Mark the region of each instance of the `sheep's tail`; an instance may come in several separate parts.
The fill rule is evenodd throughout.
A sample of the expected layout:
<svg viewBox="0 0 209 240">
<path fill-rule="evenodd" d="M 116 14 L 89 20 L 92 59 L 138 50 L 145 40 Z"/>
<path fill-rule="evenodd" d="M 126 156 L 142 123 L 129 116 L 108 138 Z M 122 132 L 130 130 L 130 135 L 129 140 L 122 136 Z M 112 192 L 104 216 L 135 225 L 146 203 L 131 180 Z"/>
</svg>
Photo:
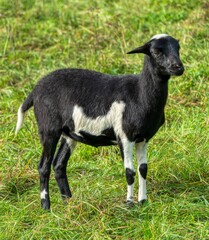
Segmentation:
<svg viewBox="0 0 209 240">
<path fill-rule="evenodd" d="M 22 125 L 24 120 L 24 116 L 26 111 L 33 106 L 33 93 L 32 91 L 21 105 L 18 110 L 17 117 L 18 115 L 17 121 L 15 133 L 16 136 L 17 134 L 20 129 Z"/>
</svg>

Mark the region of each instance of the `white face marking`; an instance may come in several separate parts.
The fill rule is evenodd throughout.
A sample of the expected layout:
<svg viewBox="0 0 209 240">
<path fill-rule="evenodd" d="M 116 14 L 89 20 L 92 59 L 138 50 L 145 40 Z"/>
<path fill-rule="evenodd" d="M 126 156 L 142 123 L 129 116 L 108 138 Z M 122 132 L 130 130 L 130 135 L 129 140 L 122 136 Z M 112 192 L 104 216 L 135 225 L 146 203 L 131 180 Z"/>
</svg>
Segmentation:
<svg viewBox="0 0 209 240">
<path fill-rule="evenodd" d="M 74 106 L 72 117 L 74 122 L 75 128 L 74 132 L 78 135 L 79 135 L 79 131 L 84 131 L 96 136 L 97 136 L 101 135 L 104 130 L 109 128 L 113 128 L 115 132 L 118 136 L 124 135 L 122 128 L 122 120 L 123 114 L 125 107 L 125 103 L 121 101 L 119 102 L 113 102 L 109 110 L 106 115 L 102 116 L 99 116 L 94 119 L 85 115 L 83 108 L 77 105 Z"/>
<path fill-rule="evenodd" d="M 45 189 L 40 193 L 41 199 L 46 199 L 46 195 L 48 194 L 46 190 Z"/>
<path fill-rule="evenodd" d="M 168 35 L 166 34 L 156 34 L 158 35 L 154 35 L 151 39 L 151 40 L 156 39 L 158 39 L 168 37 Z"/>
</svg>

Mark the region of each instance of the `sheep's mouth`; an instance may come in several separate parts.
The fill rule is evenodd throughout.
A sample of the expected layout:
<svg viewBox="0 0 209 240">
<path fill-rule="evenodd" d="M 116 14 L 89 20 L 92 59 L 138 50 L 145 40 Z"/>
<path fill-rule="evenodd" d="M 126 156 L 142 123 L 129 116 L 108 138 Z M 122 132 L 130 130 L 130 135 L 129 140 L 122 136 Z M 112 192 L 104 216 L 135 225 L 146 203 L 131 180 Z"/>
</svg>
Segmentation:
<svg viewBox="0 0 209 240">
<path fill-rule="evenodd" d="M 169 69 L 170 74 L 174 76 L 181 76 L 184 72 L 184 68 L 182 67 L 180 68 L 173 70 L 175 69 Z"/>
</svg>

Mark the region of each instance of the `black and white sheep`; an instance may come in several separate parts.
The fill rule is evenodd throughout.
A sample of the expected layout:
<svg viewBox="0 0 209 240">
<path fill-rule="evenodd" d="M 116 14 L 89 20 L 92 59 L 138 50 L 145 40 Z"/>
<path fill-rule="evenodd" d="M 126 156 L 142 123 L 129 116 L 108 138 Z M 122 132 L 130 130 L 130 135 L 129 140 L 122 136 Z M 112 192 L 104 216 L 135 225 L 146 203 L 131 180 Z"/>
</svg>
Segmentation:
<svg viewBox="0 0 209 240">
<path fill-rule="evenodd" d="M 135 173 L 133 161 L 133 150 L 135 145 L 138 165 L 139 183 L 138 202 L 142 203 L 147 199 L 146 190 L 147 161 L 146 156 L 147 143 L 153 137 L 165 120 L 164 111 L 168 93 L 168 81 L 171 75 L 175 75 L 179 76 L 183 74 L 184 68 L 179 56 L 179 51 L 180 47 L 178 41 L 172 37 L 165 34 L 158 34 L 151 38 L 146 44 L 133 50 L 128 54 L 137 53 L 145 53 L 143 71 L 138 75 L 124 75 L 114 76 L 89 70 L 79 69 L 63 69 L 55 71 L 46 76 L 41 79 L 20 107 L 18 111 L 18 119 L 16 129 L 16 134 L 23 123 L 24 114 L 30 107 L 34 106 L 35 115 L 38 125 L 39 132 L 43 150 L 39 165 L 41 200 L 42 207 L 45 209 L 50 209 L 49 190 L 49 179 L 51 164 L 53 164 L 56 180 L 63 198 L 72 197 L 66 174 L 66 168 L 68 160 L 73 151 L 77 142 L 81 142 L 93 146 L 105 146 L 118 144 L 123 161 L 128 186 L 127 191 L 127 203 L 133 203 L 134 199 L 134 185 Z M 56 146 L 61 138 L 61 142 L 59 148 L 55 156 Z"/>
</svg>

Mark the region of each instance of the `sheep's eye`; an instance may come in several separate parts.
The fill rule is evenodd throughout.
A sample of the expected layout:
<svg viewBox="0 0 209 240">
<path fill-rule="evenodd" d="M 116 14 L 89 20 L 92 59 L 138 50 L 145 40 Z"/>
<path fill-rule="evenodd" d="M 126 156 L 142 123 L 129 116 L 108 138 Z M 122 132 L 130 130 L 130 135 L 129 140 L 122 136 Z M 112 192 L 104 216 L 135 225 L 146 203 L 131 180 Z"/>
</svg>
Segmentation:
<svg viewBox="0 0 209 240">
<path fill-rule="evenodd" d="M 154 49 L 153 52 L 154 55 L 158 55 L 161 54 L 161 50 L 159 49 Z"/>
</svg>

